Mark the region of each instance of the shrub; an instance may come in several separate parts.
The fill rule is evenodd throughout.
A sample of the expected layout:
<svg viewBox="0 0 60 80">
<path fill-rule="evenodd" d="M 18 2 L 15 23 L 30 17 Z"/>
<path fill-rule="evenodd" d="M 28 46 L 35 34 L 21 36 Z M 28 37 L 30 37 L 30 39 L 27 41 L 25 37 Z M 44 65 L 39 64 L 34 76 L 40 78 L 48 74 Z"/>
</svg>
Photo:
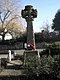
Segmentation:
<svg viewBox="0 0 60 80">
<path fill-rule="evenodd" d="M 60 56 L 58 57 L 51 57 L 49 54 L 48 58 L 44 57 L 45 58 L 41 58 L 41 59 L 36 61 L 36 58 L 31 59 L 35 61 L 34 63 L 32 62 L 27 63 L 27 66 L 24 67 L 28 67 L 24 70 L 24 72 L 27 76 L 34 75 L 38 76 L 42 74 L 43 75 L 49 75 L 51 77 L 52 76 L 60 79 Z M 32 65 L 32 63 L 33 63 L 33 64 Z M 42 77 L 43 77 L 43 76 L 42 75 Z"/>
</svg>

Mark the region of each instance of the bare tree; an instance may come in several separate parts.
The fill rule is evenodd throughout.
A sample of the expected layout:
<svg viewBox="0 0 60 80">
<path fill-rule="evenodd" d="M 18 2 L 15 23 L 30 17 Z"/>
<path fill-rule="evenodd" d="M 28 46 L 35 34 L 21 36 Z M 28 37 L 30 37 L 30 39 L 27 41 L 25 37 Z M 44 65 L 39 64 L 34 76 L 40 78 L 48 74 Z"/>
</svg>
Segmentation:
<svg viewBox="0 0 60 80">
<path fill-rule="evenodd" d="M 18 6 L 18 0 L 14 0 L 14 1 L 13 0 L 0 0 L 0 2 L 1 4 L 0 4 L 0 34 L 2 36 L 2 40 L 4 40 L 4 37 L 5 37 L 6 33 L 8 33 L 8 32 L 13 35 L 14 31 L 16 36 L 17 36 L 16 34 L 20 34 L 22 29 L 23 31 L 22 24 L 21 24 L 20 19 L 21 17 L 20 17 L 20 13 L 19 13 L 20 10 Z M 19 16 L 17 16 L 18 14 Z M 17 32 L 20 32 L 20 33 Z M 19 26 L 19 27 L 18 26 Z M 16 29 L 17 28 L 17 29 Z M 20 31 L 19 31 L 20 30 Z"/>
<path fill-rule="evenodd" d="M 45 38 L 49 38 L 50 30 L 51 26 L 47 23 L 46 22 L 43 26 L 42 24 L 42 36 Z"/>
<path fill-rule="evenodd" d="M 42 25 L 42 29 L 47 32 L 49 33 L 50 31 L 51 26 L 47 23 L 46 23 Z"/>
<path fill-rule="evenodd" d="M 17 37 L 15 36 L 20 37 L 23 33 L 24 35 L 25 29 L 20 22 L 20 21 L 17 17 L 17 19 L 12 20 L 9 22 L 8 23 L 6 26 L 6 27 L 8 31 L 8 32 L 12 34 L 12 37 Z"/>
</svg>

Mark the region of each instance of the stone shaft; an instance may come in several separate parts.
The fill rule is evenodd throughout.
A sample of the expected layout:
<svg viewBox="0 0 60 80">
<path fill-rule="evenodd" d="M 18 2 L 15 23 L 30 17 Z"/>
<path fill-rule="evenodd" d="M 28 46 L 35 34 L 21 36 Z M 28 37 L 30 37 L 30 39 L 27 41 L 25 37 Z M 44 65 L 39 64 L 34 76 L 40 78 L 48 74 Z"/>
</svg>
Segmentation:
<svg viewBox="0 0 60 80">
<path fill-rule="evenodd" d="M 35 38 L 33 30 L 33 25 L 32 21 L 27 21 L 27 44 L 31 43 L 32 44 L 35 46 Z"/>
</svg>

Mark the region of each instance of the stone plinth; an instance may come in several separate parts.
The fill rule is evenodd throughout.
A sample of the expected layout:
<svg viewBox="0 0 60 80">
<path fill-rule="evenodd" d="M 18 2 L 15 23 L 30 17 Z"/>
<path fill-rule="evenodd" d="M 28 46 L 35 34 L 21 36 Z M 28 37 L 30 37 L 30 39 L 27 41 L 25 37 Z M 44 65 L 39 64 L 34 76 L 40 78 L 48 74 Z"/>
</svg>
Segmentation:
<svg viewBox="0 0 60 80">
<path fill-rule="evenodd" d="M 31 58 L 33 62 L 33 59 L 39 60 L 40 58 L 39 51 L 35 50 L 25 50 L 24 53 L 24 64 L 25 66 L 27 62 L 31 61 Z M 29 61 L 29 59 L 30 59 L 30 60 Z"/>
</svg>

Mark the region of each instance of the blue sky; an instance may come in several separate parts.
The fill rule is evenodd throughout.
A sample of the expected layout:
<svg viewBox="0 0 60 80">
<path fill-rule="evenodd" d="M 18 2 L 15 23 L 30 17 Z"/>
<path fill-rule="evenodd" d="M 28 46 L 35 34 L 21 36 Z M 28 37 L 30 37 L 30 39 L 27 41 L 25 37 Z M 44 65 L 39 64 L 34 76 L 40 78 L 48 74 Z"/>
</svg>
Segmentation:
<svg viewBox="0 0 60 80">
<path fill-rule="evenodd" d="M 52 24 L 52 19 L 54 19 L 54 17 L 57 11 L 60 7 L 60 0 L 21 0 L 21 9 L 24 9 L 26 5 L 32 5 L 35 10 L 36 8 L 38 12 L 37 17 L 38 18 L 35 18 L 33 23 L 34 31 L 35 32 L 40 32 L 41 30 L 42 25 L 46 23 Z"/>
</svg>

